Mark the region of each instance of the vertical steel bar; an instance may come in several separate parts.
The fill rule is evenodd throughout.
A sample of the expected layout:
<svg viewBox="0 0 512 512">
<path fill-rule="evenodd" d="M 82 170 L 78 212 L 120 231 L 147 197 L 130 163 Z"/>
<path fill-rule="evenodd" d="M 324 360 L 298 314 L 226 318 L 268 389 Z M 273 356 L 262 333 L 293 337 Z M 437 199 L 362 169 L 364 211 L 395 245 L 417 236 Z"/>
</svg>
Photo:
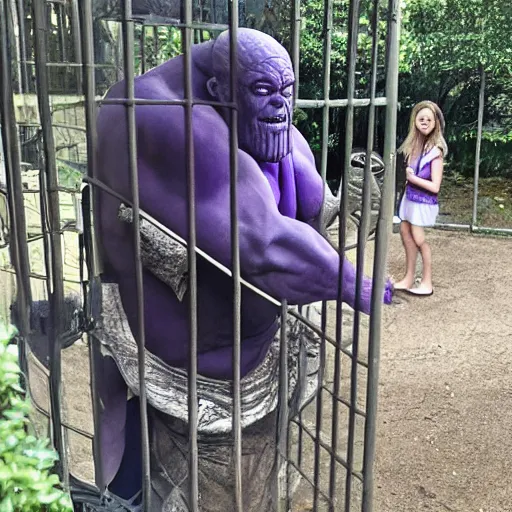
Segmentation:
<svg viewBox="0 0 512 512">
<path fill-rule="evenodd" d="M 64 6 L 61 4 L 54 4 L 54 8 L 56 12 L 57 20 L 57 24 L 58 38 L 60 50 L 60 61 L 64 63 L 67 61 L 66 43 L 65 36 L 65 21 Z M 64 73 L 68 70 L 65 67 L 63 71 Z"/>
<path fill-rule="evenodd" d="M 235 475 L 235 511 L 243 512 L 242 485 L 242 441 L 241 418 L 241 292 L 239 246 L 237 181 L 238 177 L 238 112 L 237 108 L 230 108 L 230 206 L 231 240 L 232 273 L 233 279 L 233 417 L 233 432 Z M 238 4 L 237 0 L 231 0 L 229 16 L 230 36 L 230 103 L 237 104 L 238 80 L 238 31 L 239 17 Z"/>
<path fill-rule="evenodd" d="M 325 0 L 323 60 L 324 73 L 323 80 L 323 94 L 324 104 L 322 112 L 322 138 L 321 161 L 321 176 L 325 188 L 327 186 L 326 179 L 328 155 L 329 123 L 330 110 L 329 106 L 330 88 L 331 60 L 332 24 L 333 14 L 333 4 L 332 0 Z M 327 305 L 325 301 L 322 303 L 321 324 L 320 368 L 318 376 L 319 388 L 316 403 L 316 422 L 315 445 L 314 474 L 314 484 L 313 507 L 314 511 L 318 510 L 319 499 L 320 495 L 320 452 L 321 448 L 319 443 L 322 429 L 323 415 L 323 389 L 322 385 L 326 358 L 326 344 L 325 337 L 327 314 Z M 323 226 L 324 206 L 323 202 L 320 214 L 320 226 Z"/>
<path fill-rule="evenodd" d="M 286 487 L 286 497 L 284 507 L 285 512 L 290 510 L 290 503 L 288 471 L 288 461 L 289 437 L 288 433 L 289 423 L 289 411 L 288 360 L 287 320 L 287 314 L 288 306 L 286 301 L 282 301 L 281 310 L 280 352 L 279 377 L 278 419 L 278 426 L 277 449 L 278 453 L 277 462 L 278 479 L 280 475 L 281 464 L 284 462 L 286 469 L 285 483 Z M 280 499 L 282 486 L 278 484 L 278 499 Z M 282 510 L 279 505 L 278 510 Z"/>
<path fill-rule="evenodd" d="M 195 164 L 193 138 L 193 98 L 192 75 L 192 60 L 191 51 L 193 32 L 191 26 L 193 21 L 192 0 L 185 0 L 184 9 L 184 17 L 185 27 L 182 32 L 182 41 L 185 70 L 184 81 L 185 103 L 185 120 L 187 171 L 188 205 L 188 257 L 190 293 L 189 304 L 190 343 L 189 352 L 188 387 L 189 454 L 189 507 L 192 512 L 199 512 L 198 501 L 199 492 L 198 479 L 198 454 L 197 450 L 198 432 L 197 366 L 197 279 L 196 256 L 196 220 L 195 197 Z"/>
<path fill-rule="evenodd" d="M 245 20 L 246 18 L 246 1 L 244 0 L 230 0 L 232 5 L 237 4 L 238 24 L 241 26 L 246 26 Z"/>
<path fill-rule="evenodd" d="M 26 65 L 27 59 L 26 37 L 25 26 L 25 15 L 24 0 L 17 0 L 17 10 L 19 25 L 18 29 L 19 31 L 19 37 L 20 55 L 21 61 L 20 65 L 21 69 L 21 88 L 22 92 L 29 92 L 28 72 L 27 63 Z"/>
<path fill-rule="evenodd" d="M 19 12 L 16 0 L 12 0 L 6 5 L 7 25 L 7 33 L 10 34 L 12 33 L 12 37 L 8 37 L 5 43 L 13 45 L 13 50 L 11 50 L 11 62 L 13 62 L 13 68 L 15 65 L 16 71 L 15 76 L 17 81 L 18 89 L 20 93 L 23 91 L 23 83 L 21 57 L 20 38 L 15 33 L 15 27 L 19 27 L 21 23 L 19 17 Z"/>
<path fill-rule="evenodd" d="M 53 134 L 47 68 L 47 4 L 42 2 L 33 2 L 34 38 L 37 95 L 43 136 L 45 174 L 48 191 L 48 219 L 42 219 L 44 226 L 48 221 L 50 254 L 46 254 L 46 258 L 51 257 L 51 276 L 47 276 L 49 281 L 49 301 L 52 321 L 49 336 L 51 341 L 50 358 L 50 398 L 52 422 L 53 443 L 61 458 L 57 464 L 57 472 L 67 485 L 68 480 L 67 459 L 67 452 L 64 443 L 62 425 L 61 396 L 61 341 L 63 332 L 62 317 L 64 292 L 63 281 L 63 263 L 62 242 L 60 230 L 60 221 L 58 179 L 56 162 L 55 145 Z"/>
<path fill-rule="evenodd" d="M 146 31 L 146 27 L 143 23 L 141 27 L 140 40 L 140 48 L 141 68 L 141 72 L 143 75 L 146 71 L 146 56 L 145 49 Z"/>
<path fill-rule="evenodd" d="M 135 277 L 137 301 L 136 336 L 138 347 L 138 370 L 140 395 L 140 404 L 143 480 L 142 484 L 143 498 L 143 510 L 151 510 L 150 450 L 148 422 L 147 399 L 145 376 L 145 329 L 144 306 L 143 273 L 141 255 L 140 232 L 140 212 L 139 189 L 137 158 L 136 121 L 136 114 L 133 102 L 135 93 L 134 88 L 134 31 L 132 15 L 132 0 L 125 0 L 121 3 L 123 7 L 122 20 L 124 63 L 125 97 L 127 101 L 125 106 L 127 118 L 130 178 L 133 207 L 133 219 L 135 263 Z"/>
<path fill-rule="evenodd" d="M 12 72 L 9 62 L 8 45 L 2 43 L 8 40 L 8 31 L 5 0 L 0 0 L 0 122 L 7 183 L 9 216 L 10 220 L 10 258 L 16 273 L 16 300 L 18 319 L 18 329 L 20 337 L 20 366 L 26 377 L 27 369 L 25 350 L 25 344 L 30 331 L 29 312 L 31 304 L 30 267 L 27 239 L 22 180 L 21 179 L 21 163 L 20 148 L 14 106 Z"/>
<path fill-rule="evenodd" d="M 301 19 L 301 15 L 300 10 L 301 4 L 300 0 L 293 0 L 292 9 L 292 24 L 291 28 L 292 34 L 291 44 L 292 48 L 291 49 L 292 61 L 295 75 L 294 98 L 294 104 L 299 97 L 299 88 L 300 66 L 300 41 Z"/>
<path fill-rule="evenodd" d="M 80 31 L 81 31 L 79 18 L 79 5 L 78 0 L 71 0 L 70 8 L 70 12 L 71 26 L 70 25 L 71 34 L 72 40 L 73 38 L 74 58 L 76 63 L 81 63 L 82 54 L 81 43 Z M 80 90 L 80 86 L 79 83 L 77 89 Z M 92 24 L 92 17 L 91 22 Z"/>
<path fill-rule="evenodd" d="M 345 157 L 343 184 L 345 186 L 344 193 L 348 192 L 348 182 L 350 175 L 351 157 L 353 140 L 354 116 L 355 76 L 357 57 L 357 50 L 360 8 L 360 0 L 350 0 L 347 52 L 347 98 L 348 102 L 346 114 Z M 347 462 L 348 468 L 346 473 L 345 496 L 345 511 L 350 512 L 351 504 L 355 435 L 355 412 L 357 405 L 357 371 L 359 348 L 358 339 L 352 339 L 350 399 L 347 450 Z M 360 320 L 355 311 L 353 320 L 356 324 Z M 356 286 L 356 306 L 359 300 L 357 295 L 358 291 Z"/>
<path fill-rule="evenodd" d="M 400 0 L 389 0 L 388 7 L 388 44 L 386 90 L 387 103 L 384 148 L 384 160 L 386 167 L 382 192 L 381 206 L 376 238 L 373 274 L 373 288 L 372 293 L 369 339 L 367 398 L 363 463 L 363 495 L 362 512 L 373 512 L 375 438 L 377 409 L 381 327 L 382 315 L 382 300 L 384 289 L 387 253 L 392 226 L 396 169 L 395 167 L 398 100 L 398 71 L 400 27 Z"/>
<path fill-rule="evenodd" d="M 153 66 L 157 66 L 159 64 L 158 60 L 159 44 L 158 36 L 159 38 L 158 27 L 159 26 L 153 26 L 153 41 L 154 49 L 153 47 L 154 53 L 154 59 Z"/>
<path fill-rule="evenodd" d="M 314 484 L 313 495 L 313 511 L 318 511 L 320 492 L 320 482 L 321 476 L 320 471 L 321 467 L 320 462 L 320 458 L 321 448 L 320 441 L 322 433 L 323 413 L 323 386 L 324 372 L 326 361 L 326 342 L 325 338 L 327 315 L 327 303 L 323 300 L 321 315 L 321 327 L 320 356 L 318 376 L 318 382 L 319 388 L 317 392 L 316 403 L 315 428 L 314 470 L 313 479 Z"/>
<path fill-rule="evenodd" d="M 475 159 L 474 178 L 473 205 L 471 230 L 474 230 L 477 226 L 478 205 L 479 185 L 479 176 L 483 126 L 483 120 L 485 101 L 486 77 L 486 73 L 482 64 L 480 67 L 480 86 L 479 99 L 478 116 L 477 135 Z"/>
<path fill-rule="evenodd" d="M 320 174 L 325 188 L 327 185 L 327 166 L 329 134 L 329 118 L 330 112 L 329 103 L 329 99 L 331 87 L 331 53 L 333 4 L 332 0 L 325 0 L 323 60 L 324 71 L 323 82 L 323 93 L 324 105 L 322 111 L 322 146 Z M 323 389 L 321 385 L 317 395 L 316 406 L 315 445 L 315 464 L 313 476 L 314 485 L 313 494 L 313 510 L 318 510 L 318 504 L 320 496 L 320 438 L 322 430 L 323 410 Z M 327 324 L 327 304 L 324 300 L 322 304 L 322 313 L 321 326 L 322 334 L 320 342 L 320 368 L 318 376 L 318 382 L 322 385 L 326 358 L 326 353 L 325 332 Z M 324 204 L 322 204 L 320 215 L 320 225 L 323 226 Z"/>
<path fill-rule="evenodd" d="M 332 454 L 330 460 L 329 483 L 329 496 L 330 500 L 329 507 L 329 512 L 334 512 L 334 501 L 337 490 L 336 479 L 337 481 L 337 464 L 335 456 L 338 450 L 339 428 L 338 424 L 339 402 L 336 398 L 339 396 L 341 384 L 341 352 L 337 347 L 335 350 L 333 395 L 332 400 L 331 439 Z M 342 177 L 342 186 L 341 203 L 339 223 L 339 247 L 341 252 L 340 259 L 344 256 L 345 240 L 346 206 L 346 193 L 344 188 L 346 180 L 347 173 L 346 171 Z M 336 343 L 341 347 L 342 333 L 342 316 L 341 289 L 341 285 L 339 287 L 336 308 Z M 342 271 L 342 267 L 340 263 L 340 274 Z M 340 284 L 342 279 L 340 275 Z"/>
<path fill-rule="evenodd" d="M 325 0 L 324 38 L 323 57 L 323 66 L 324 70 L 323 83 L 323 96 L 324 104 L 322 112 L 322 138 L 321 161 L 321 175 L 324 182 L 326 182 L 326 178 L 328 154 L 329 122 L 330 109 L 329 106 L 330 86 L 331 66 L 331 46 L 333 22 L 333 0 Z"/>
<path fill-rule="evenodd" d="M 371 69 L 370 102 L 368 120 L 366 158 L 364 171 L 363 194 L 361 217 L 358 233 L 357 242 L 356 271 L 356 309 L 354 314 L 352 339 L 353 343 L 351 367 L 351 393 L 349 419 L 349 452 L 347 459 L 351 473 L 353 471 L 354 460 L 355 425 L 358 390 L 358 370 L 360 323 L 360 307 L 362 284 L 364 273 L 365 253 L 368 229 L 371 213 L 371 160 L 374 140 L 375 126 L 375 104 L 377 80 L 378 48 L 378 42 L 379 0 L 374 0 L 371 25 L 372 36 Z M 351 511 L 351 503 L 346 504 L 346 510 Z M 353 478 L 351 474 L 347 472 L 347 482 L 349 477 Z"/>
<path fill-rule="evenodd" d="M 97 142 L 95 121 L 97 113 L 95 98 L 95 92 L 96 86 L 95 81 L 92 14 L 92 0 L 83 0 L 80 4 L 81 37 L 80 46 L 84 54 L 81 56 L 85 102 L 85 115 L 87 139 L 87 175 L 92 178 L 96 178 L 96 154 Z M 101 450 L 101 430 L 100 426 L 101 406 L 97 382 L 98 374 L 96 363 L 101 357 L 99 341 L 94 335 L 89 334 L 89 358 L 91 370 L 91 389 L 94 425 L 93 452 L 96 484 L 102 493 L 104 484 Z M 88 278 L 90 284 L 97 275 L 96 262 L 92 252 L 88 264 L 90 271 Z M 90 208 L 88 214 L 91 215 L 94 210 L 94 194 L 92 189 L 89 194 Z M 94 238 L 94 232 L 84 235 Z M 93 247 L 97 246 L 93 242 Z"/>
</svg>

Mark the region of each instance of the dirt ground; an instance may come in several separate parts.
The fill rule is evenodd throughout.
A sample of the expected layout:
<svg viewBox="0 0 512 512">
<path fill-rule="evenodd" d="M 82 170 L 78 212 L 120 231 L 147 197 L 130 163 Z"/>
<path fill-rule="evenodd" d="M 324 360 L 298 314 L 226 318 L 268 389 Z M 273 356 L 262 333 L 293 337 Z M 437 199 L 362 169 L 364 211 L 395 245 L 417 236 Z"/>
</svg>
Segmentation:
<svg viewBox="0 0 512 512">
<path fill-rule="evenodd" d="M 375 512 L 415 512 L 425 510 L 439 512 L 512 512 L 512 473 L 509 468 L 512 457 L 512 353 L 510 349 L 512 338 L 512 303 L 510 299 L 512 284 L 512 240 L 485 238 L 437 231 L 429 234 L 433 252 L 435 293 L 431 298 L 400 297 L 401 303 L 385 310 L 382 342 L 376 471 L 377 481 Z M 399 279 L 404 261 L 399 235 L 393 235 L 389 257 L 390 273 Z"/>
<path fill-rule="evenodd" d="M 508 470 L 512 456 L 512 357 L 509 345 L 512 340 L 512 305 L 508 295 L 512 284 L 512 266 L 510 262 L 512 239 L 492 239 L 448 232 L 436 231 L 428 234 L 433 248 L 435 295 L 429 298 L 398 296 L 396 304 L 384 308 L 377 435 L 375 512 L 512 512 L 512 473 Z M 86 344 L 79 343 L 63 352 L 63 400 L 65 421 L 90 433 L 92 429 Z M 74 475 L 90 481 L 93 473 L 91 441 L 68 430 L 69 462 Z M 390 243 L 389 272 L 399 279 L 404 261 L 399 235 L 393 235 Z M 302 483 L 294 501 L 293 512 L 306 512 L 314 509 L 310 485 Z M 328 445 L 331 441 L 332 397 L 324 392 L 321 437 Z M 44 409 L 48 407 L 46 376 L 32 372 L 34 397 Z M 347 448 L 347 409 L 342 407 L 338 413 L 339 452 L 344 458 Z M 354 466 L 359 471 L 362 463 L 364 423 L 356 422 Z M 303 468 L 312 476 L 314 457 L 313 441 L 305 434 L 302 461 Z M 350 361 L 345 355 L 342 362 L 342 396 L 349 400 L 350 384 Z M 329 457 L 320 454 L 320 483 L 321 492 L 328 493 Z M 340 467 L 336 484 L 338 499 L 335 510 L 343 510 L 345 473 Z M 325 384 L 330 389 L 333 384 L 333 351 L 328 348 Z M 313 403 L 302 418 L 312 433 L 315 429 L 316 411 Z M 365 374 L 359 377 L 358 406 L 364 410 Z M 360 510 L 361 487 L 355 480 L 352 510 Z M 361 339 L 367 337 L 367 318 L 362 318 Z M 343 335 L 350 341 L 350 314 Z M 367 350 L 363 345 L 360 356 L 365 359 Z M 319 510 L 326 509 L 321 498 Z"/>
</svg>

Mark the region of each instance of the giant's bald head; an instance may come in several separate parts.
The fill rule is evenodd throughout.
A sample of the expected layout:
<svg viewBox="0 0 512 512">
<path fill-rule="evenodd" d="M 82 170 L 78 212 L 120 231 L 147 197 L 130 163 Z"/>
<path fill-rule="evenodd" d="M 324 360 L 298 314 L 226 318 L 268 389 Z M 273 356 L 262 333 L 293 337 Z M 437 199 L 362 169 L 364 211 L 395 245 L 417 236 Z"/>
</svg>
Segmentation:
<svg viewBox="0 0 512 512">
<path fill-rule="evenodd" d="M 237 61 L 237 101 L 239 113 L 238 129 L 239 147 L 250 154 L 259 162 L 275 162 L 280 160 L 291 150 L 290 137 L 294 75 L 290 57 L 284 48 L 274 38 L 255 30 L 242 28 L 238 30 Z M 229 32 L 225 31 L 221 34 L 215 42 L 212 53 L 214 78 L 209 81 L 208 86 L 210 93 L 221 101 L 228 102 L 230 98 Z"/>
</svg>

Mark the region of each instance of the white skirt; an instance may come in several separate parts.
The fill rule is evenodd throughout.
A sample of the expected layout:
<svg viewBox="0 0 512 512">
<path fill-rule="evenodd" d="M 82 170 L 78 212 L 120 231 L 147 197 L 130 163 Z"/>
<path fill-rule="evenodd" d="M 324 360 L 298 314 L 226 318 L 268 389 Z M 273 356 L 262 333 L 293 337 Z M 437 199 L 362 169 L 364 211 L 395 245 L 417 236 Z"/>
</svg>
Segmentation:
<svg viewBox="0 0 512 512">
<path fill-rule="evenodd" d="M 413 225 L 425 227 L 433 226 L 435 224 L 437 216 L 439 212 L 439 205 L 434 205 L 414 202 L 407 199 L 405 195 L 404 196 L 399 207 L 399 216 L 402 221 L 407 221 Z"/>
</svg>

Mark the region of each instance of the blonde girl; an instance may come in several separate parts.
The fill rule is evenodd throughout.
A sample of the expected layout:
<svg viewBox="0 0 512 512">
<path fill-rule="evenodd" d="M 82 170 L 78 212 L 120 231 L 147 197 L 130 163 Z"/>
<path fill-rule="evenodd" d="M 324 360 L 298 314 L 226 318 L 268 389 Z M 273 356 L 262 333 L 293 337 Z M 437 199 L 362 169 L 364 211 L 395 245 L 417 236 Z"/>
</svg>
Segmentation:
<svg viewBox="0 0 512 512">
<path fill-rule="evenodd" d="M 395 290 L 403 290 L 418 296 L 429 296 L 433 294 L 431 250 L 425 239 L 424 227 L 433 226 L 439 211 L 438 197 L 443 175 L 443 160 L 448 150 L 443 134 L 444 130 L 444 117 L 439 107 L 431 101 L 423 101 L 414 106 L 411 115 L 408 135 L 399 150 L 404 154 L 406 165 L 406 185 L 399 209 L 399 216 L 401 220 L 401 235 L 406 255 L 406 272 L 404 278 L 394 285 Z M 418 250 L 421 254 L 423 266 L 422 279 L 418 286 L 413 288 Z"/>
</svg>

